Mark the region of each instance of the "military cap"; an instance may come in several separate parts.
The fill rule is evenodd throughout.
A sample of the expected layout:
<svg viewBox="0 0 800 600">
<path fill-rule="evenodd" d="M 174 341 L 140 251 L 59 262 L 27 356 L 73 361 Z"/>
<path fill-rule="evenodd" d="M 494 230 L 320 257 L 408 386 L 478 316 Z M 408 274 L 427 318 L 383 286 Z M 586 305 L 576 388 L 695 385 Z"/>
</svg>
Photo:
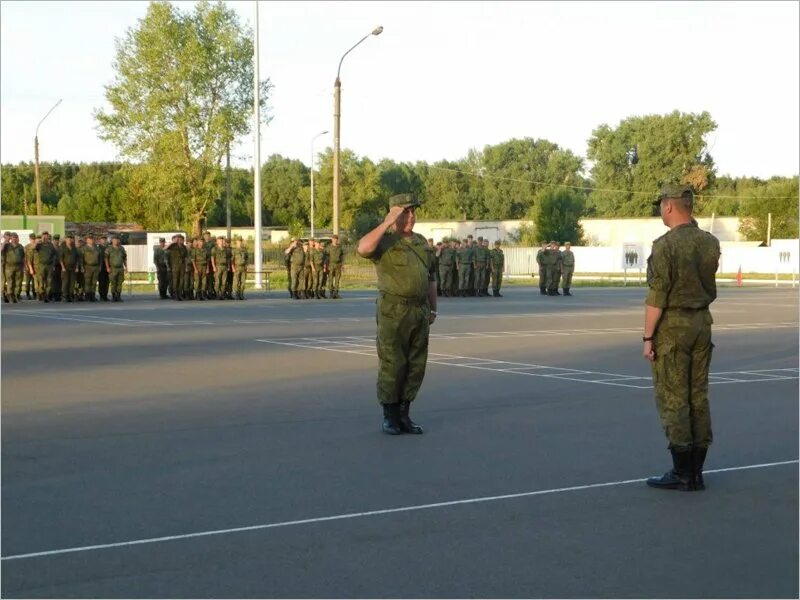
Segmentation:
<svg viewBox="0 0 800 600">
<path fill-rule="evenodd" d="M 659 206 L 663 200 L 668 198 L 681 199 L 688 202 L 690 207 L 692 205 L 694 195 L 691 187 L 683 184 L 666 184 L 661 187 L 659 196 L 653 203 L 654 206 Z"/>
<path fill-rule="evenodd" d="M 60 234 L 57 234 L 53 235 L 53 238 L 56 240 L 60 240 Z"/>
<path fill-rule="evenodd" d="M 33 232 L 32 231 L 29 235 L 29 239 L 35 239 L 37 237 L 35 233 Z"/>
<path fill-rule="evenodd" d="M 8 237 L 9 237 L 13 234 L 9 231 L 7 231 L 3 233 L 3 236 Z"/>
<path fill-rule="evenodd" d="M 202 234 L 205 235 L 211 235 L 210 231 L 206 231 Z"/>
<path fill-rule="evenodd" d="M 72 234 L 67 234 L 65 237 L 65 239 L 73 239 L 74 241 L 74 235 Z"/>
<path fill-rule="evenodd" d="M 417 198 L 412 194 L 407 193 L 405 194 L 400 194 L 393 196 L 389 199 L 389 208 L 399 206 L 404 208 L 421 206 L 421 204 Z"/>
<path fill-rule="evenodd" d="M 165 244 L 166 240 L 164 237 L 160 237 L 158 241 L 160 242 L 158 243 L 164 242 Z"/>
<path fill-rule="evenodd" d="M 483 239 L 483 236 L 479 236 L 477 239 L 479 240 L 477 241 L 483 241 L 484 237 Z"/>
<path fill-rule="evenodd" d="M 494 243 L 495 246 L 499 246 L 501 245 L 501 241 L 500 240 L 496 240 Z"/>
<path fill-rule="evenodd" d="M 94 235 L 92 233 L 88 233 L 84 236 L 85 238 L 86 239 L 94 239 Z"/>
<path fill-rule="evenodd" d="M 221 236 L 221 234 L 219 237 L 218 235 L 216 239 L 220 240 L 224 240 L 226 239 L 225 236 Z"/>
</svg>

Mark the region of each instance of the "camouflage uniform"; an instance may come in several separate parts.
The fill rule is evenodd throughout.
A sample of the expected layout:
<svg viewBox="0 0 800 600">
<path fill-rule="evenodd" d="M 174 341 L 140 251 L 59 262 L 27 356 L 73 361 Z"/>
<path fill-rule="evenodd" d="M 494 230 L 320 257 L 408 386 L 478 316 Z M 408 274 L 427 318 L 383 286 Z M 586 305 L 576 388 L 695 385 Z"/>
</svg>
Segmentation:
<svg viewBox="0 0 800 600">
<path fill-rule="evenodd" d="M 234 273 L 233 286 L 236 300 L 244 300 L 244 292 L 246 280 L 247 267 L 249 258 L 247 249 L 242 246 L 232 249 L 232 257 Z"/>
<path fill-rule="evenodd" d="M 410 403 L 414 401 L 424 378 L 427 360 L 431 310 L 429 295 L 430 285 L 436 281 L 432 251 L 424 237 L 418 234 L 404 237 L 388 231 L 382 237 L 376 249 L 369 257 L 376 265 L 379 292 L 376 315 L 377 327 L 377 351 L 379 359 L 379 370 L 377 380 L 377 399 L 384 407 L 385 417 L 388 410 L 407 417 Z M 390 199 L 390 206 L 417 206 L 416 201 L 409 195 L 404 194 Z M 412 433 L 423 433 L 419 428 Z"/>
<path fill-rule="evenodd" d="M 547 295 L 547 269 L 544 262 L 545 248 L 541 248 L 537 251 L 536 258 L 536 262 L 538 266 L 539 283 L 540 295 Z"/>
<path fill-rule="evenodd" d="M 299 243 L 289 254 L 290 258 L 290 275 L 292 291 L 295 299 L 300 299 L 301 295 L 301 288 L 304 283 L 305 252 Z"/>
<path fill-rule="evenodd" d="M 227 274 L 229 270 L 229 258 L 228 249 L 223 246 L 218 245 L 213 248 L 212 254 L 215 277 L 215 286 L 216 298 L 219 300 L 225 300 L 225 287 L 227 283 Z"/>
<path fill-rule="evenodd" d="M 459 277 L 459 295 L 464 296 L 468 295 L 469 283 L 473 272 L 475 252 L 473 247 L 467 245 L 466 241 L 457 252 L 457 258 Z"/>
<path fill-rule="evenodd" d="M 456 250 L 448 245 L 442 247 L 439 258 L 439 276 L 443 295 L 447 297 L 452 294 L 453 286 L 454 265 L 456 256 Z"/>
<path fill-rule="evenodd" d="M 210 297 L 206 290 L 207 282 L 207 276 L 210 259 L 210 255 L 208 249 L 204 243 L 200 247 L 196 248 L 193 257 L 193 266 L 198 270 L 195 274 L 195 296 L 197 300 L 204 300 Z"/>
<path fill-rule="evenodd" d="M 59 261 L 63 268 L 62 273 L 62 297 L 65 302 L 73 302 L 74 298 L 73 294 L 74 292 L 76 271 L 79 266 L 79 253 L 77 248 L 73 245 L 69 246 L 66 242 L 60 246 L 60 252 Z"/>
<path fill-rule="evenodd" d="M 485 296 L 484 289 L 487 284 L 487 265 L 490 257 L 489 254 L 489 250 L 482 245 L 483 240 L 479 237 L 478 244 L 474 249 L 475 265 L 475 279 L 474 284 L 475 294 L 479 296 Z"/>
<path fill-rule="evenodd" d="M 40 301 L 49 302 L 51 292 L 52 280 L 53 266 L 57 258 L 57 254 L 56 249 L 50 241 L 45 242 L 43 240 L 36 248 L 34 252 L 34 265 L 37 287 L 40 293 Z"/>
<path fill-rule="evenodd" d="M 95 293 L 97 286 L 97 281 L 102 253 L 98 246 L 86 244 L 81 248 L 82 256 L 82 262 L 84 270 L 84 292 L 85 298 L 92 302 L 96 300 Z"/>
<path fill-rule="evenodd" d="M 32 287 L 34 296 L 38 296 L 38 291 L 35 284 L 35 278 L 31 271 L 33 267 L 33 255 L 36 244 L 35 243 L 35 234 L 31 234 L 31 240 L 25 247 L 25 290 L 27 299 L 31 299 L 31 293 Z"/>
<path fill-rule="evenodd" d="M 113 301 L 120 302 L 122 301 L 121 295 L 124 278 L 124 272 L 127 262 L 127 254 L 125 250 L 121 245 L 115 246 L 113 244 L 105 249 L 105 258 L 108 263 L 109 283 Z"/>
<path fill-rule="evenodd" d="M 311 262 L 313 266 L 313 273 L 312 277 L 313 281 L 313 294 L 315 298 L 320 299 L 322 298 L 322 292 L 324 292 L 324 288 L 322 287 L 324 264 L 324 254 L 321 248 L 315 248 L 310 252 L 311 256 Z"/>
<path fill-rule="evenodd" d="M 491 283 L 494 297 L 502 297 L 500 290 L 502 283 L 503 274 L 505 262 L 503 250 L 500 247 L 499 242 L 497 242 L 494 249 L 491 252 Z"/>
<path fill-rule="evenodd" d="M 570 290 L 572 278 L 574 271 L 575 260 L 573 252 L 569 249 L 566 249 L 561 253 L 562 257 L 562 273 L 561 277 L 562 281 L 562 288 L 565 296 L 571 296 Z"/>
<path fill-rule="evenodd" d="M 332 243 L 327 247 L 328 257 L 328 262 L 329 278 L 328 280 L 330 296 L 332 299 L 339 298 L 339 288 L 344 260 L 344 251 L 341 244 L 335 245 Z"/>
<path fill-rule="evenodd" d="M 25 248 L 18 243 L 11 242 L 4 246 L 3 251 L 4 263 L 3 268 L 3 272 L 5 284 L 5 289 L 8 299 L 15 303 L 19 301 L 21 293 L 25 264 Z"/>
<path fill-rule="evenodd" d="M 185 265 L 188 255 L 188 251 L 185 245 L 177 241 L 170 243 L 166 250 L 170 269 L 170 287 L 173 295 L 173 299 L 177 301 L 183 300 L 182 293 L 184 286 Z"/>
</svg>

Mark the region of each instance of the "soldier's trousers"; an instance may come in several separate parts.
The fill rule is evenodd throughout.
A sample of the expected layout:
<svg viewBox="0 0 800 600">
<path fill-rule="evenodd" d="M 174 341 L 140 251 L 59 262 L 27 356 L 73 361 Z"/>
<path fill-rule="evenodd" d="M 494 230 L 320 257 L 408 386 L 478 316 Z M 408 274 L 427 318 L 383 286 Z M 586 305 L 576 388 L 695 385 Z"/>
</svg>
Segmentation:
<svg viewBox="0 0 800 600">
<path fill-rule="evenodd" d="M 291 290 L 296 293 L 300 291 L 304 283 L 304 268 L 301 266 L 292 266 L 290 270 Z"/>
<path fill-rule="evenodd" d="M 175 298 L 179 298 L 184 288 L 183 284 L 184 274 L 184 269 L 183 265 L 171 266 L 170 274 L 171 276 L 171 286 L 172 294 Z"/>
<path fill-rule="evenodd" d="M 84 294 L 85 284 L 85 269 L 75 273 L 75 292 L 79 298 L 82 298 Z"/>
<path fill-rule="evenodd" d="M 74 267 L 69 267 L 62 271 L 61 280 L 61 285 L 62 297 L 66 299 L 68 298 L 72 298 L 74 294 L 75 280 L 75 272 Z"/>
<path fill-rule="evenodd" d="M 502 271 L 498 268 L 493 268 L 491 275 L 491 282 L 492 288 L 494 292 L 499 292 L 502 284 L 503 275 Z"/>
<path fill-rule="evenodd" d="M 546 276 L 547 282 L 547 289 L 551 291 L 557 291 L 558 285 L 560 278 L 560 273 L 558 267 L 555 265 L 547 267 L 547 272 Z"/>
<path fill-rule="evenodd" d="M 215 290 L 218 298 L 222 298 L 225 293 L 225 287 L 227 283 L 227 275 L 228 271 L 227 267 L 217 267 L 215 274 Z"/>
<path fill-rule="evenodd" d="M 539 288 L 543 291 L 547 289 L 547 269 L 543 266 L 539 266 Z"/>
<path fill-rule="evenodd" d="M 314 286 L 314 290 L 315 294 L 319 295 L 324 290 L 323 283 L 322 285 L 324 275 L 323 271 L 323 267 L 319 267 L 313 274 Z"/>
<path fill-rule="evenodd" d="M 166 266 L 158 266 L 157 269 L 157 276 L 159 295 L 163 297 L 167 295 L 169 284 L 169 277 L 168 270 Z"/>
<path fill-rule="evenodd" d="M 52 270 L 47 266 L 39 266 L 36 268 L 35 275 L 39 293 L 46 297 L 50 296 L 52 281 Z"/>
<path fill-rule="evenodd" d="M 237 296 L 243 296 L 245 287 L 246 277 L 246 268 L 236 268 L 233 274 L 233 287 L 235 292 Z"/>
<path fill-rule="evenodd" d="M 474 285 L 476 290 L 480 291 L 487 287 L 488 282 L 487 279 L 487 268 L 485 263 L 478 263 L 475 268 L 475 278 Z"/>
<path fill-rule="evenodd" d="M 26 268 L 24 277 L 25 281 L 25 289 L 26 295 L 30 295 L 32 292 L 32 287 L 34 293 L 39 293 L 36 291 L 35 278 Z"/>
<path fill-rule="evenodd" d="M 110 290 L 112 294 L 121 295 L 124 279 L 124 269 L 112 267 L 109 277 Z"/>
<path fill-rule="evenodd" d="M 379 359 L 379 367 L 377 381 L 377 399 L 382 404 L 394 404 L 400 402 L 413 402 L 420 388 L 425 374 L 428 353 L 429 325 L 430 309 L 426 299 L 411 301 L 381 293 L 377 301 L 377 351 Z"/>
<path fill-rule="evenodd" d="M 459 290 L 464 291 L 471 288 L 469 288 L 472 270 L 472 266 L 468 264 L 459 265 L 459 284 L 458 286 Z"/>
<path fill-rule="evenodd" d="M 207 294 L 212 295 L 215 293 L 215 272 L 211 271 L 209 266 L 209 270 L 205 277 L 206 285 L 206 290 Z"/>
<path fill-rule="evenodd" d="M 101 267 L 98 274 L 98 292 L 100 296 L 104 298 L 107 297 L 109 289 L 109 275 L 107 270 L 103 267 Z"/>
<path fill-rule="evenodd" d="M 561 277 L 562 281 L 562 288 L 567 289 L 571 287 L 572 278 L 574 270 L 574 267 L 564 267 L 562 273 Z"/>
<path fill-rule="evenodd" d="M 225 290 L 228 295 L 232 294 L 233 284 L 233 275 L 235 274 L 230 269 L 227 273 L 225 283 Z"/>
<path fill-rule="evenodd" d="M 439 275 L 441 282 L 441 287 L 442 291 L 451 292 L 453 288 L 453 269 L 452 265 L 444 265 L 440 264 L 439 269 Z"/>
<path fill-rule="evenodd" d="M 50 292 L 54 297 L 60 299 L 62 294 L 62 270 L 60 264 L 57 264 L 52 270 L 52 279 Z"/>
<path fill-rule="evenodd" d="M 194 276 L 194 280 L 196 297 L 200 297 L 200 295 L 206 291 L 206 277 L 207 265 L 200 265 L 198 268 L 198 272 Z"/>
<path fill-rule="evenodd" d="M 189 297 L 194 289 L 194 274 L 193 268 L 186 271 L 184 277 L 184 292 L 187 298 Z"/>
<path fill-rule="evenodd" d="M 693 446 L 706 447 L 712 443 L 712 435 L 708 391 L 709 369 L 714 345 L 711 341 L 711 325 L 713 320 L 708 310 L 692 310 L 666 309 L 658 326 L 654 340 L 655 360 L 652 364 L 652 369 L 657 408 L 662 426 L 669 441 L 670 448 L 683 449 Z"/>
<path fill-rule="evenodd" d="M 84 294 L 94 297 L 96 291 L 98 275 L 99 271 L 97 266 L 86 265 L 84 268 Z"/>
<path fill-rule="evenodd" d="M 304 287 L 304 291 L 309 294 L 311 293 L 313 286 L 313 270 L 309 267 L 304 269 L 303 282 Z"/>
<path fill-rule="evenodd" d="M 19 267 L 14 267 L 6 266 L 3 274 L 4 276 L 4 285 L 5 283 L 4 291 L 9 297 L 16 296 L 20 296 L 22 288 L 22 282 L 24 274 L 23 270 Z"/>
<path fill-rule="evenodd" d="M 331 293 L 338 293 L 339 289 L 342 272 L 342 265 L 334 265 L 329 267 L 329 277 L 328 279 L 329 289 Z"/>
</svg>

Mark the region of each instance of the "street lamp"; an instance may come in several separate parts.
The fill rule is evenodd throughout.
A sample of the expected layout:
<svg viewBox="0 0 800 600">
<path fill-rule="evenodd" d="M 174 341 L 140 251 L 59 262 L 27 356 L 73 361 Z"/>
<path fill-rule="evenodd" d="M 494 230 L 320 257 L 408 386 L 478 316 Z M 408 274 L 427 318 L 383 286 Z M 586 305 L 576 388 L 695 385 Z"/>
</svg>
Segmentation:
<svg viewBox="0 0 800 600">
<path fill-rule="evenodd" d="M 39 172 L 39 154 L 38 133 L 38 129 L 47 117 L 62 101 L 60 98 L 55 105 L 46 113 L 37 126 L 35 136 L 35 175 L 36 197 L 36 206 L 37 216 L 42 216 L 43 208 L 41 200 Z"/>
<path fill-rule="evenodd" d="M 314 213 L 315 209 L 314 196 L 314 165 L 315 161 L 314 142 L 317 138 L 328 133 L 328 130 L 321 132 L 312 138 L 311 143 L 311 190 L 310 213 L 311 236 L 313 239 L 315 232 L 315 222 Z"/>
<path fill-rule="evenodd" d="M 350 52 L 363 42 L 371 35 L 378 36 L 383 30 L 383 26 L 378 26 L 371 33 L 366 35 L 347 51 L 341 58 L 337 71 L 334 90 L 334 139 L 333 162 L 333 233 L 339 235 L 339 205 L 340 183 L 340 107 L 341 91 L 340 72 L 343 60 Z"/>
</svg>

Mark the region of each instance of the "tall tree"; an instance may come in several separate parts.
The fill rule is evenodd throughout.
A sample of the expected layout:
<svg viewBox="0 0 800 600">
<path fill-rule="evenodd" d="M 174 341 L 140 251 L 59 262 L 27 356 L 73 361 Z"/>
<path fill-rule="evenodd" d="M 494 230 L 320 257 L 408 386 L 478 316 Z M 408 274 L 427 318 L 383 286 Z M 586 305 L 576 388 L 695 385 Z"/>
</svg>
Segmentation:
<svg viewBox="0 0 800 600">
<path fill-rule="evenodd" d="M 666 115 L 651 115 L 630 117 L 624 120 L 614 129 L 604 124 L 593 131 L 588 143 L 587 158 L 594 163 L 591 171 L 595 188 L 588 201 L 596 207 L 597 213 L 609 216 L 653 216 L 651 201 L 663 183 L 690 183 L 698 193 L 714 183 L 715 167 L 706 145 L 705 136 L 717 128 L 707 111 L 699 114 L 674 112 Z"/>
<path fill-rule="evenodd" d="M 570 189 L 562 188 L 552 188 L 541 192 L 538 196 L 532 214 L 536 232 L 543 241 L 554 240 L 561 243 L 569 241 L 575 244 L 581 244 L 583 237 L 582 227 L 579 222 L 585 211 L 585 200 L 582 194 Z"/>
<path fill-rule="evenodd" d="M 95 111 L 101 137 L 116 144 L 124 157 L 150 165 L 150 187 L 160 191 L 158 201 L 168 194 L 177 194 L 174 205 L 169 207 L 176 220 L 187 225 L 197 234 L 210 206 L 220 194 L 217 172 L 229 143 L 248 132 L 252 113 L 253 49 L 250 31 L 240 23 L 236 12 L 221 2 L 211 4 L 202 0 L 191 13 L 184 13 L 168 2 L 151 2 L 145 17 L 121 39 L 117 40 L 114 82 L 106 87 L 106 98 L 111 107 L 109 111 Z M 261 82 L 263 100 L 268 97 L 269 81 Z M 137 198 L 155 210 L 151 195 Z"/>
</svg>

